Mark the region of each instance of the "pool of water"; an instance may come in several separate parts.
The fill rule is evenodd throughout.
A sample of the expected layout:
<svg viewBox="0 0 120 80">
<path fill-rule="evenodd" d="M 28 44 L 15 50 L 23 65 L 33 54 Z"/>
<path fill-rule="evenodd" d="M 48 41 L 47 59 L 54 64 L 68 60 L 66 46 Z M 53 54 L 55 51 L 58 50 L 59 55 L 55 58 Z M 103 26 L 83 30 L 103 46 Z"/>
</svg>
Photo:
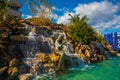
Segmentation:
<svg viewBox="0 0 120 80">
<path fill-rule="evenodd" d="M 120 80 L 120 57 L 114 57 L 116 58 L 112 58 L 111 60 L 106 60 L 102 62 L 87 66 L 87 67 L 79 69 L 80 70 L 76 69 L 72 69 L 66 70 L 66 71 L 65 73 L 58 76 L 57 79 L 58 80 Z"/>
</svg>

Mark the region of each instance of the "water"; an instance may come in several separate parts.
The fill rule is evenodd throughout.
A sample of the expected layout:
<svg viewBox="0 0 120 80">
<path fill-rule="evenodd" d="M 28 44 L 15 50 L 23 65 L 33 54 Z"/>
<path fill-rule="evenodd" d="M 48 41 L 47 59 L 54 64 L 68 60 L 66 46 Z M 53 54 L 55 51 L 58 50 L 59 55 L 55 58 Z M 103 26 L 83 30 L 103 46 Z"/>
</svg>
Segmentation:
<svg viewBox="0 0 120 80">
<path fill-rule="evenodd" d="M 109 52 L 104 49 L 104 48 L 101 44 L 97 42 L 96 44 L 96 48 L 97 46 L 102 52 L 103 50 L 103 52 L 105 55 L 107 59 L 111 59 L 111 54 Z"/>
<path fill-rule="evenodd" d="M 64 32 L 58 32 L 58 35 L 53 35 L 55 34 L 51 32 L 51 34 L 47 32 L 43 29 L 37 29 L 38 33 L 36 32 L 36 28 L 34 27 L 30 30 L 29 28 L 27 33 L 28 39 L 26 41 L 26 46 L 23 50 L 25 49 L 25 51 L 28 56 L 26 55 L 26 59 L 30 57 L 30 59 L 36 58 L 34 54 L 41 53 L 45 53 L 45 54 L 49 53 L 53 53 L 54 49 L 54 48 L 60 52 L 59 54 L 61 55 L 65 54 L 70 57 L 71 57 L 71 59 L 70 61 L 72 66 L 70 66 L 70 69 L 66 71 L 66 73 L 62 75 L 58 76 L 58 80 L 120 80 L 120 77 L 118 77 L 120 73 L 119 71 L 120 65 L 120 58 L 117 58 L 113 60 L 107 60 L 101 63 L 98 63 L 91 66 L 88 66 L 79 56 L 75 54 L 75 52 L 73 48 L 73 46 L 66 38 L 66 36 Z M 106 51 L 104 49 L 101 45 L 102 44 L 97 44 L 97 47 L 100 48 L 101 51 L 105 52 L 106 57 L 107 59 L 111 59 L 111 55 Z M 48 74 L 42 75 L 42 76 L 38 74 L 34 75 L 36 76 L 35 80 L 41 79 L 44 76 Z M 59 64 L 60 65 L 61 65 L 61 61 L 64 61 L 62 57 L 61 58 Z M 51 37 L 51 36 L 55 36 L 55 39 Z M 55 79 L 50 79 L 53 80 L 57 80 Z M 49 79 L 45 79 L 43 80 L 47 80 Z M 32 67 L 30 66 L 29 66 L 30 68 Z M 35 72 L 38 73 L 38 71 Z M 47 76 L 48 78 L 50 77 L 48 76 Z M 36 63 L 35 64 L 36 66 Z M 50 76 L 51 78 L 51 75 Z"/>
<path fill-rule="evenodd" d="M 64 73 L 66 74 L 59 75 L 57 80 L 120 80 L 120 57 L 116 58 L 114 58 L 110 60 L 106 60 L 100 63 L 97 63 L 84 68 L 82 68 L 78 70 L 74 69 L 72 70 L 68 70 Z"/>
</svg>

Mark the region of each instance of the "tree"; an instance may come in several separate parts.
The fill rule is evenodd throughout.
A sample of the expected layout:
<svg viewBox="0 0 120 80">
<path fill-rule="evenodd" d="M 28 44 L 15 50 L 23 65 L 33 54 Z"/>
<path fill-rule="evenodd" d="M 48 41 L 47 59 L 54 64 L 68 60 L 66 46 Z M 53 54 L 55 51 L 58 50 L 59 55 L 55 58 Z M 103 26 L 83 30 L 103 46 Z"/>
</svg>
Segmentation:
<svg viewBox="0 0 120 80">
<path fill-rule="evenodd" d="M 77 42 L 81 44 L 88 44 L 90 39 L 92 38 L 94 31 L 91 26 L 87 24 L 88 19 L 87 16 L 83 16 L 81 19 L 79 14 L 75 16 L 73 16 L 70 14 L 69 14 L 71 17 L 70 22 L 69 33 L 72 38 Z"/>
<path fill-rule="evenodd" d="M 8 6 L 10 3 L 5 0 L 0 0 L 0 22 L 1 24 L 3 20 L 4 21 L 7 14 L 7 10 Z"/>
</svg>

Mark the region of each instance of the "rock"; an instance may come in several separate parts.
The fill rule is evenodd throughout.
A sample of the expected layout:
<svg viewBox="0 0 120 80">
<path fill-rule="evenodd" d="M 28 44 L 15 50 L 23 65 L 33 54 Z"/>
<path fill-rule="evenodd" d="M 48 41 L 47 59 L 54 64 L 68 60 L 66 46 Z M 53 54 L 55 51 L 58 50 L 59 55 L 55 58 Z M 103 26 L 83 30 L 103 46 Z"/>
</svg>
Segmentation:
<svg viewBox="0 0 120 80">
<path fill-rule="evenodd" d="M 25 41 L 26 40 L 25 36 L 17 35 L 12 35 L 11 38 L 12 40 L 19 41 Z"/>
<path fill-rule="evenodd" d="M 37 64 L 41 61 L 39 59 L 34 59 L 33 58 L 32 63 L 35 63 Z"/>
<path fill-rule="evenodd" d="M 30 77 L 32 76 L 25 74 L 19 76 L 19 80 L 30 80 Z"/>
<path fill-rule="evenodd" d="M 2 75 L 7 69 L 7 67 L 4 67 L 0 68 L 0 75 Z"/>
<path fill-rule="evenodd" d="M 112 46 L 109 44 L 107 44 L 106 47 L 109 51 L 113 50 Z"/>
<path fill-rule="evenodd" d="M 17 59 L 13 58 L 9 63 L 9 67 L 13 67 L 18 66 L 18 62 Z"/>
<path fill-rule="evenodd" d="M 90 64 L 90 54 L 88 50 L 85 50 L 85 55 L 87 63 Z"/>
<path fill-rule="evenodd" d="M 112 46 L 109 44 L 108 44 L 104 47 L 112 54 L 110 55 L 117 56 L 117 52 L 113 50 Z"/>
<path fill-rule="evenodd" d="M 43 67 L 47 67 L 51 66 L 47 63 L 43 65 L 45 66 Z"/>
<path fill-rule="evenodd" d="M 117 53 L 117 56 L 120 56 L 120 53 Z"/>
<path fill-rule="evenodd" d="M 9 68 L 8 69 L 8 75 L 6 80 L 14 80 L 17 75 L 18 75 L 18 68 L 16 67 L 11 67 Z"/>
<path fill-rule="evenodd" d="M 85 60 L 85 56 L 82 52 L 82 54 L 80 54 L 81 59 L 84 61 Z"/>
<path fill-rule="evenodd" d="M 31 65 L 32 64 L 31 61 L 24 61 L 23 63 L 26 65 Z"/>
<path fill-rule="evenodd" d="M 43 53 L 39 53 L 37 54 L 36 55 L 37 59 L 42 60 L 40 61 L 44 61 L 45 57 L 45 54 Z"/>
<path fill-rule="evenodd" d="M 32 66 L 31 70 L 30 68 L 30 73 L 33 74 L 34 74 L 38 71 L 36 71 L 36 67 L 34 66 Z"/>
<path fill-rule="evenodd" d="M 76 47 L 75 49 L 75 53 L 80 55 L 81 53 L 82 55 L 82 49 L 80 47 Z"/>
<path fill-rule="evenodd" d="M 113 50 L 110 51 L 111 55 L 116 56 L 117 56 L 117 52 Z"/>
<path fill-rule="evenodd" d="M 98 57 L 99 61 L 103 61 L 104 59 L 104 55 L 98 55 Z"/>
<path fill-rule="evenodd" d="M 4 56 L 0 55 L 0 67 L 7 66 L 8 64 L 8 60 L 6 60 Z"/>
<path fill-rule="evenodd" d="M 90 54 L 88 50 L 85 50 L 85 54 L 87 58 L 88 57 L 89 59 L 90 55 Z"/>
<path fill-rule="evenodd" d="M 57 56 L 54 54 L 50 54 L 49 57 L 52 62 L 57 62 L 59 60 L 59 56 Z"/>
</svg>

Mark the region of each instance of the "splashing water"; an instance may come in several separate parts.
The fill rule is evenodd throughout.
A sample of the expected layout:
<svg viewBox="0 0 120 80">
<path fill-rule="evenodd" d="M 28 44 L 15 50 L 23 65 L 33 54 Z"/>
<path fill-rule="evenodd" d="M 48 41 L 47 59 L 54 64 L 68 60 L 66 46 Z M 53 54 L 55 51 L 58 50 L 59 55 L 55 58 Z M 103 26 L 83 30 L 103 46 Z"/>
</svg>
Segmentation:
<svg viewBox="0 0 120 80">
<path fill-rule="evenodd" d="M 103 50 L 103 52 L 105 55 L 107 59 L 111 59 L 112 58 L 109 52 L 105 50 L 101 44 L 97 42 L 96 44 L 96 48 L 97 46 L 102 52 Z"/>
<path fill-rule="evenodd" d="M 70 57 L 70 64 L 72 65 L 70 66 L 71 69 L 77 68 L 76 67 L 82 67 L 88 65 L 80 57 L 78 54 L 75 54 L 75 51 L 74 51 L 73 45 L 69 41 L 67 41 L 66 36 L 64 33 L 59 35 L 55 43 L 56 44 L 56 49 L 59 49 L 59 47 L 61 47 L 62 46 L 62 50 L 63 52 L 61 54 L 65 54 L 65 55 Z M 61 43 L 59 43 L 59 40 L 61 40 Z M 61 40 L 61 36 L 63 40 Z M 64 57 L 63 55 L 61 57 Z M 65 43 L 63 44 L 63 43 Z M 61 58 L 62 59 L 62 58 Z M 64 58 L 63 59 L 64 59 Z M 63 60 L 62 61 L 63 61 Z"/>
<path fill-rule="evenodd" d="M 92 66 L 88 66 L 88 67 L 77 70 L 67 70 L 66 73 L 58 76 L 57 80 L 120 80 L 120 75 L 119 77 L 120 71 L 120 57 L 118 58 L 114 58 L 113 60 L 113 58 L 110 60 L 106 60 L 100 63 L 93 64 Z"/>
</svg>

